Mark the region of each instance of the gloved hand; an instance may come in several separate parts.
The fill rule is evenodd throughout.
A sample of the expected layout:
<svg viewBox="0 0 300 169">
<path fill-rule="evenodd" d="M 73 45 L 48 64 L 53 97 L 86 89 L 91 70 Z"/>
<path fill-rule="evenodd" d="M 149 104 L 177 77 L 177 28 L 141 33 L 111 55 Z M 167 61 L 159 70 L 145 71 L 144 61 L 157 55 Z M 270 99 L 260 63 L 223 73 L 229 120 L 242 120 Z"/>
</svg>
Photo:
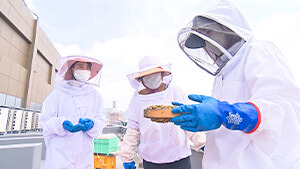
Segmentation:
<svg viewBox="0 0 300 169">
<path fill-rule="evenodd" d="M 91 129 L 92 127 L 93 129 L 94 123 L 91 119 L 88 118 L 84 119 L 80 118 L 79 120 L 79 124 L 83 125 L 82 131 L 85 132 Z"/>
<path fill-rule="evenodd" d="M 173 113 L 186 113 L 184 114 L 173 118 L 170 120 L 176 124 L 176 125 L 180 125 L 182 129 L 194 132 L 199 131 L 204 131 L 213 130 L 219 128 L 223 124 L 227 128 L 233 130 L 240 130 L 247 133 L 253 132 L 257 128 L 260 123 L 260 113 L 258 108 L 254 104 L 250 103 L 236 103 L 231 105 L 227 102 L 221 102 L 211 97 L 200 95 L 188 95 L 189 99 L 199 102 L 199 104 L 185 105 L 181 105 L 175 102 L 174 105 L 180 105 L 172 110 Z"/>
<path fill-rule="evenodd" d="M 67 120 L 66 119 L 63 123 L 63 127 L 67 130 L 72 133 L 78 132 L 78 131 L 82 130 L 83 126 L 84 125 L 78 124 L 74 126 L 71 121 Z"/>
<path fill-rule="evenodd" d="M 133 161 L 129 163 L 123 163 L 124 168 L 127 169 L 136 169 L 135 164 L 135 162 Z"/>
<path fill-rule="evenodd" d="M 173 105 L 180 105 L 172 110 L 173 113 L 185 113 L 185 114 L 175 117 L 174 116 L 171 120 L 172 123 L 173 121 L 176 125 L 180 125 L 182 129 L 194 132 L 199 131 L 206 131 L 215 129 L 219 128 L 222 123 L 221 118 L 221 114 L 218 109 L 218 101 L 215 99 L 211 97 L 207 97 L 202 95 L 188 95 L 189 99 L 199 102 L 201 103 L 199 104 L 186 105 L 182 105 L 179 103 L 174 102 Z"/>
</svg>

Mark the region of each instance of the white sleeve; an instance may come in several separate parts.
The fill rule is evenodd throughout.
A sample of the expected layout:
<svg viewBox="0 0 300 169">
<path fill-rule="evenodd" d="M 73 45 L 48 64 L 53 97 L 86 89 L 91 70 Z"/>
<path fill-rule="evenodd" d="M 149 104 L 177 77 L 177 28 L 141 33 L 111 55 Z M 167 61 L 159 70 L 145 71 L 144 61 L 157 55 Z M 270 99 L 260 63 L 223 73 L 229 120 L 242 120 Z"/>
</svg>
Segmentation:
<svg viewBox="0 0 300 169">
<path fill-rule="evenodd" d="M 136 105 L 135 100 L 133 96 L 132 98 L 129 105 L 127 110 L 126 113 L 128 121 L 127 126 L 127 128 L 131 128 L 137 130 L 139 130 L 139 122 L 137 118 L 139 118 L 139 111 L 136 107 L 137 103 Z"/>
<path fill-rule="evenodd" d="M 97 138 L 102 132 L 103 129 L 107 123 L 106 120 L 105 116 L 102 111 L 103 107 L 103 102 L 101 96 L 99 95 L 101 97 L 97 98 L 97 99 L 96 103 L 94 103 L 98 105 L 96 109 L 96 111 L 90 119 L 94 122 L 94 124 L 93 128 L 87 131 L 86 133 L 93 138 Z"/>
<path fill-rule="evenodd" d="M 44 138 L 48 139 L 53 136 L 57 135 L 59 136 L 63 136 L 67 134 L 67 132 L 63 127 L 62 125 L 63 123 L 66 119 L 65 117 L 57 117 L 57 105 L 58 107 L 56 100 L 57 100 L 57 96 L 55 91 L 52 91 L 47 97 L 44 101 L 42 105 L 41 115 L 41 119 L 40 120 L 43 131 L 43 134 Z"/>
<path fill-rule="evenodd" d="M 255 104 L 258 108 L 261 114 L 261 122 L 258 128 L 248 137 L 253 137 L 253 140 L 262 151 L 267 154 L 271 154 L 280 143 L 280 141 L 284 133 L 282 133 L 284 127 L 284 120 L 291 116 L 295 116 L 296 113 L 290 105 L 293 100 L 294 95 L 299 95 L 299 90 L 294 87 L 292 77 L 286 63 L 285 59 L 278 50 L 278 49 L 271 44 L 265 43 L 259 43 L 253 46 L 249 52 L 248 58 L 244 70 L 245 78 L 251 97 L 249 101 Z M 291 125 L 292 121 L 290 121 Z"/>
<path fill-rule="evenodd" d="M 206 132 L 191 132 L 184 130 L 186 134 L 190 140 L 193 144 L 193 148 L 196 152 L 200 152 L 202 147 L 204 147 L 206 142 Z"/>
<path fill-rule="evenodd" d="M 123 139 L 122 145 L 120 151 L 119 150 L 118 154 L 123 162 L 125 163 L 132 162 L 134 158 L 136 149 L 138 145 L 138 142 L 140 138 L 140 132 L 137 130 L 129 128 L 128 127 L 125 135 Z"/>
</svg>

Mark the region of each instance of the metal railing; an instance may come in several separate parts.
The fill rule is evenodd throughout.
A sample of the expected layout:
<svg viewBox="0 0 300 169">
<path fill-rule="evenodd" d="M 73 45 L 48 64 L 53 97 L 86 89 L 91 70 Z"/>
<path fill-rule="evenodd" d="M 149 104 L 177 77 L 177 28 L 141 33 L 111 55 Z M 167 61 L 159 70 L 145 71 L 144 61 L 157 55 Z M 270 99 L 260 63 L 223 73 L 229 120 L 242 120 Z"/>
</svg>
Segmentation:
<svg viewBox="0 0 300 169">
<path fill-rule="evenodd" d="M 40 112 L 36 110 L 27 109 L 23 108 L 19 108 L 6 106 L 0 106 L 0 133 L 1 135 L 9 133 L 10 134 L 18 133 L 22 133 L 31 131 L 41 131 L 40 120 Z"/>
</svg>

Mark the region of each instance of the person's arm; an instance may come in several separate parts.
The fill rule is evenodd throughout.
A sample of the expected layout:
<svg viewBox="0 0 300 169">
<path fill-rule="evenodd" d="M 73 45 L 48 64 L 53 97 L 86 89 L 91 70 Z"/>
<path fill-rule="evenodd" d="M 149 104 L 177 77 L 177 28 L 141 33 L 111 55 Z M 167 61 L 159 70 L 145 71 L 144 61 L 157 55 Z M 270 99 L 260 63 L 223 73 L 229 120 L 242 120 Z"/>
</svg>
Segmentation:
<svg viewBox="0 0 300 169">
<path fill-rule="evenodd" d="M 131 100 L 127 110 L 126 111 L 127 118 L 128 120 L 126 127 L 127 128 L 126 133 L 123 139 L 123 141 L 120 152 L 118 154 L 123 162 L 124 167 L 128 166 L 128 165 L 132 167 L 126 167 L 129 168 L 134 168 L 133 160 L 135 155 L 135 152 L 137 148 L 139 141 L 140 137 L 139 124 L 138 118 L 140 117 L 138 108 L 136 107 L 137 105 L 135 102 L 134 96 Z"/>
<path fill-rule="evenodd" d="M 101 97 L 100 94 L 96 101 L 98 105 L 97 107 L 97 111 L 93 117 L 89 117 L 89 119 L 91 119 L 93 123 L 93 127 L 89 130 L 85 132 L 90 136 L 94 138 L 96 138 L 101 134 L 103 129 L 107 123 L 105 119 L 105 116 L 102 111 L 103 109 L 103 102 Z"/>
<path fill-rule="evenodd" d="M 244 69 L 245 79 L 250 94 L 251 92 L 251 97 L 249 101 L 255 104 L 260 109 L 261 115 L 261 124 L 254 133 L 253 141 L 264 153 L 269 154 L 275 149 L 280 142 L 284 126 L 284 122 L 288 117 L 291 125 L 295 124 L 294 119 L 289 117 L 297 115 L 292 104 L 295 100 L 299 100 L 299 89 L 295 86 L 293 78 L 284 57 L 274 45 L 268 42 L 260 42 L 251 45 L 251 49 L 249 52 L 248 58 Z"/>
<path fill-rule="evenodd" d="M 265 43 L 259 43 L 250 47 L 248 52 L 248 54 L 243 57 L 248 57 L 245 65 L 244 72 L 246 88 L 251 96 L 248 100 L 248 103 L 238 103 L 230 104 L 226 102 L 221 102 L 212 98 L 204 103 L 202 98 L 198 99 L 202 105 L 206 104 L 207 111 L 200 110 L 200 106 L 199 112 L 208 112 L 201 115 L 203 118 L 195 118 L 196 116 L 185 117 L 180 119 L 172 119 L 177 123 L 186 123 L 182 121 L 191 121 L 193 117 L 198 120 L 201 125 L 194 127 L 194 131 L 197 127 L 201 131 L 217 129 L 221 124 L 230 129 L 239 130 L 243 131 L 247 137 L 252 138 L 253 143 L 263 151 L 264 153 L 269 154 L 274 150 L 281 140 L 284 121 L 287 113 L 291 116 L 296 116 L 296 112 L 291 104 L 293 100 L 299 98 L 299 89 L 295 86 L 284 59 L 274 46 L 269 43 L 267 49 Z M 187 107 L 184 106 L 179 109 L 186 109 L 185 111 L 175 110 L 177 112 L 190 112 L 194 107 L 194 111 L 197 106 L 191 106 L 187 105 Z M 189 127 L 196 124 L 187 123 L 183 125 Z M 291 123 L 295 124 L 294 119 L 290 119 Z M 226 116 L 221 112 L 226 112 L 227 116 Z M 221 111 L 218 111 L 219 107 L 221 107 Z"/>
<path fill-rule="evenodd" d="M 62 123 L 67 119 L 64 117 L 57 117 L 57 99 L 58 99 L 55 91 L 52 91 L 47 97 L 44 101 L 42 105 L 41 116 L 40 120 L 43 131 L 43 134 L 44 138 L 48 138 L 56 135 L 59 136 L 63 136 L 67 134 L 68 132 L 64 129 Z"/>
<path fill-rule="evenodd" d="M 222 125 L 229 129 L 234 130 L 240 130 L 246 133 L 250 133 L 255 131 L 259 125 L 261 120 L 260 117 L 260 112 L 258 108 L 252 103 L 239 103 L 229 104 L 228 102 L 222 101 L 222 102 L 212 97 L 201 95 L 188 95 L 189 99 L 200 103 L 196 104 L 184 105 L 176 103 L 172 103 L 179 106 L 172 110 L 173 113 L 184 113 L 181 115 L 173 118 L 170 120 L 176 124 L 176 125 L 180 125 L 182 129 L 194 132 L 201 131 L 205 131 L 217 129 Z"/>
<path fill-rule="evenodd" d="M 121 159 L 123 162 L 124 163 L 131 163 L 134 159 L 136 148 L 137 148 L 140 137 L 140 133 L 138 130 L 130 128 L 127 128 L 125 136 L 124 136 L 122 144 L 121 149 L 118 154 Z"/>
<path fill-rule="evenodd" d="M 193 148 L 196 152 L 200 152 L 203 147 L 205 146 L 206 140 L 206 133 L 204 132 L 193 132 L 185 131 L 185 132 L 189 139 L 193 144 Z"/>
</svg>

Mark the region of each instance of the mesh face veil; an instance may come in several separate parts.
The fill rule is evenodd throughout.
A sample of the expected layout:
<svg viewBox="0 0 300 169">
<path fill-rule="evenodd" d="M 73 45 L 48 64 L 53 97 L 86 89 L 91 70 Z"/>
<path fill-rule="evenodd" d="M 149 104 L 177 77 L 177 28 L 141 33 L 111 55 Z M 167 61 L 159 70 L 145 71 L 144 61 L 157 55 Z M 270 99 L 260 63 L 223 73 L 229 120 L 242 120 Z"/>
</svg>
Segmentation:
<svg viewBox="0 0 300 169">
<path fill-rule="evenodd" d="M 214 21 L 200 16 L 196 16 L 193 21 L 189 23 L 187 27 L 181 30 L 178 34 L 178 43 L 180 47 L 189 58 L 197 65 L 206 71 L 214 76 L 218 74 L 221 70 L 227 63 L 235 54 L 245 41 L 241 38 L 234 32 L 228 28 Z"/>
<path fill-rule="evenodd" d="M 163 79 L 162 80 L 164 84 L 165 82 L 166 86 L 168 86 L 172 79 L 171 69 L 171 65 L 170 63 L 166 64 L 161 63 L 157 57 L 146 55 L 148 56 L 144 56 L 139 62 L 138 67 L 139 65 L 139 69 L 138 71 L 127 75 L 127 77 L 130 82 L 131 86 L 135 89 L 142 90 L 144 85 L 142 84 L 141 80 L 144 76 L 156 73 L 160 73 L 161 74 Z"/>
<path fill-rule="evenodd" d="M 158 89 L 161 85 L 163 81 L 162 78 L 162 74 L 160 73 L 153 73 L 155 74 L 151 74 L 144 77 L 142 79 L 144 83 L 145 87 L 147 87 L 153 90 L 156 89 Z"/>
<path fill-rule="evenodd" d="M 59 70 L 56 75 L 55 82 L 57 86 L 65 83 L 66 82 L 71 81 L 73 80 L 73 76 L 70 70 L 71 65 L 72 65 L 77 61 L 83 62 L 87 62 L 91 63 L 91 70 L 89 75 L 87 74 L 89 73 L 83 73 L 86 75 L 79 75 L 81 76 L 90 76 L 89 78 L 85 77 L 80 78 L 78 74 L 79 79 L 82 79 L 79 81 L 86 81 L 82 83 L 92 84 L 98 86 L 100 85 L 101 71 L 99 70 L 101 70 L 103 66 L 101 62 L 96 59 L 84 56 L 68 56 L 66 57 L 61 57 L 58 62 L 59 62 L 60 67 Z M 85 79 L 87 78 L 88 80 Z"/>
</svg>

